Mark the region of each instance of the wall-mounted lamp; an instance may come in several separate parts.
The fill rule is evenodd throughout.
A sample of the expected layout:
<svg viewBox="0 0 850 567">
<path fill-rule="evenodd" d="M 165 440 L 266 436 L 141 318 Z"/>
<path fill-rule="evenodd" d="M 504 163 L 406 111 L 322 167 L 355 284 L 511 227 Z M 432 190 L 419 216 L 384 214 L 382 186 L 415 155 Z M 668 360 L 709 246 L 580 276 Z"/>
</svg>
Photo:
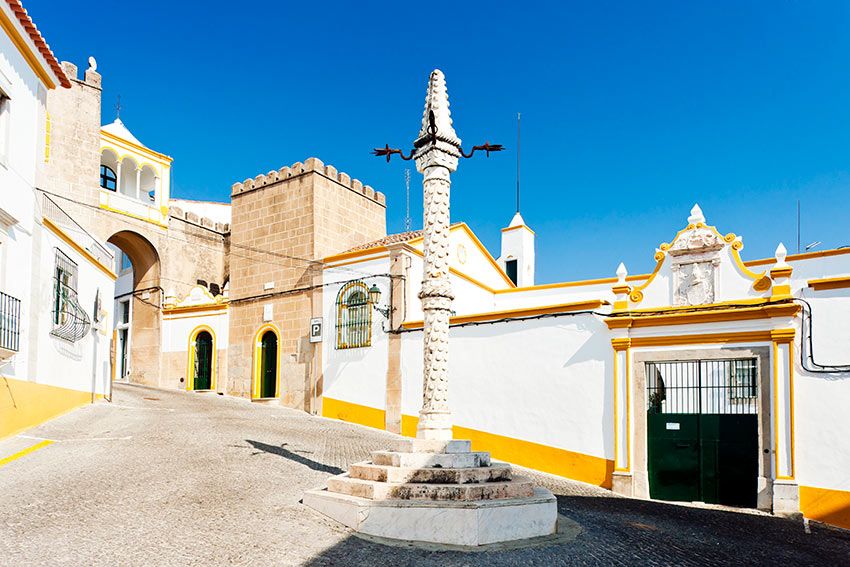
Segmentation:
<svg viewBox="0 0 850 567">
<path fill-rule="evenodd" d="M 390 313 L 392 308 L 388 306 L 384 308 L 377 306 L 381 296 L 381 291 L 379 287 L 375 284 L 374 284 L 369 290 L 369 300 L 374 309 L 383 315 L 385 319 L 389 320 Z"/>
</svg>

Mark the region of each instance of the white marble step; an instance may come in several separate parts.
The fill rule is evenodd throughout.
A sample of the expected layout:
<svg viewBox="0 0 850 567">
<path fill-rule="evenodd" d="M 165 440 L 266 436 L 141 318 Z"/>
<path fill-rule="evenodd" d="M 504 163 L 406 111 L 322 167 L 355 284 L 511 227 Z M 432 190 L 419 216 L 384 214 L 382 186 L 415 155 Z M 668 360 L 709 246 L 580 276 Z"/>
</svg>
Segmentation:
<svg viewBox="0 0 850 567">
<path fill-rule="evenodd" d="M 352 478 L 347 473 L 328 478 L 327 489 L 331 492 L 375 500 L 396 499 L 403 500 L 466 501 L 489 500 L 507 498 L 523 498 L 532 496 L 534 492 L 534 485 L 527 477 L 514 477 L 514 480 L 473 484 L 386 483 Z"/>
<path fill-rule="evenodd" d="M 373 463 L 377 465 L 407 468 L 472 468 L 489 466 L 491 462 L 489 452 L 443 453 L 430 453 L 422 452 L 418 453 L 389 451 L 375 451 L 371 453 Z"/>
<path fill-rule="evenodd" d="M 416 452 L 437 453 L 467 453 L 471 451 L 471 440 L 440 440 L 409 438 L 396 440 L 391 442 L 388 450 L 395 452 L 418 453 Z"/>
<path fill-rule="evenodd" d="M 429 467 L 423 468 L 395 467 L 364 462 L 352 465 L 349 470 L 349 476 L 355 479 L 394 483 L 466 484 L 471 483 L 480 483 L 512 480 L 512 471 L 510 465 L 506 463 L 493 463 L 489 466 L 485 467 L 453 468 L 441 468 Z"/>
</svg>

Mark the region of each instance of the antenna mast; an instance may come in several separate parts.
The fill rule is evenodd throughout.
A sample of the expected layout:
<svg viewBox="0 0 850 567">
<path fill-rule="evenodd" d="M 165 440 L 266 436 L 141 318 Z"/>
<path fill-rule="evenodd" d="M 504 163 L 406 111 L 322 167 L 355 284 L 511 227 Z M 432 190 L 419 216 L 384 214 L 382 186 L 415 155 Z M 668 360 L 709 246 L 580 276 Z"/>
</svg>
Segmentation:
<svg viewBox="0 0 850 567">
<path fill-rule="evenodd" d="M 516 212 L 520 213 L 520 172 L 521 130 L 521 117 L 520 113 L 517 113 L 517 165 L 516 188 Z"/>
<path fill-rule="evenodd" d="M 116 119 L 120 119 L 120 114 L 121 106 L 120 95 L 117 96 L 116 109 Z"/>
<path fill-rule="evenodd" d="M 407 232 L 411 231 L 411 227 L 410 204 L 410 183 L 411 173 L 409 168 L 404 171 L 406 190 L 406 214 L 404 224 L 406 233 Z"/>
</svg>

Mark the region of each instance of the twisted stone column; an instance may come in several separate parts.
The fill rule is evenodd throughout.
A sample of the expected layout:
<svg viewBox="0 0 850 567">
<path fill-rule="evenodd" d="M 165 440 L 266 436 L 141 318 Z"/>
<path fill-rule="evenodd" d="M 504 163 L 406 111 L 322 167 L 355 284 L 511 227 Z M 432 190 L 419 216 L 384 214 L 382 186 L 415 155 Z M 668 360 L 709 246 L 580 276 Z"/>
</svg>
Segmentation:
<svg viewBox="0 0 850 567">
<path fill-rule="evenodd" d="M 448 356 L 449 322 L 453 297 L 449 276 L 450 230 L 449 202 L 450 188 L 450 168 L 435 164 L 424 168 L 424 277 L 420 294 L 424 315 L 424 359 L 423 400 L 418 427 L 417 437 L 429 439 L 452 439 L 451 415 L 448 403 Z"/>
<path fill-rule="evenodd" d="M 444 74 L 437 69 L 431 73 L 419 137 L 414 144 L 417 170 L 423 174 L 424 210 L 423 228 L 424 238 L 424 272 L 420 295 L 424 316 L 424 352 L 423 401 L 416 437 L 425 439 L 452 440 L 452 426 L 448 398 L 448 356 L 449 322 L 453 297 L 449 269 L 450 243 L 450 175 L 458 166 L 460 142 L 453 129 Z"/>
</svg>

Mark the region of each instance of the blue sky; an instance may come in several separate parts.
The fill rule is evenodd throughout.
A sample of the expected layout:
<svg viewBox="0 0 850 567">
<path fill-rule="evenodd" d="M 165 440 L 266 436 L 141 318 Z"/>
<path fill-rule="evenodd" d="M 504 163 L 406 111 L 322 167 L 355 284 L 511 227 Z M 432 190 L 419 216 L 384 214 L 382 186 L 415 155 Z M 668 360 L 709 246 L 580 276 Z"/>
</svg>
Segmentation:
<svg viewBox="0 0 850 567">
<path fill-rule="evenodd" d="M 796 200 L 802 199 L 802 245 L 819 239 L 822 248 L 850 245 L 847 215 L 850 198 L 850 6 L 845 2 L 562 2 L 340 3 L 147 1 L 143 3 L 24 1 L 58 58 L 84 66 L 88 55 L 96 56 L 103 76 L 104 122 L 113 120 L 115 98 L 121 95 L 123 121 L 144 144 L 174 157 L 175 197 L 227 201 L 232 183 L 314 155 L 388 194 L 388 231 L 404 229 L 404 169 L 413 165 L 396 160 L 388 165 L 368 152 L 379 145 L 408 147 L 418 131 L 428 73 L 437 66 L 446 73 L 456 130 L 467 147 L 487 140 L 507 145 L 509 152 L 463 162 L 453 178 L 452 218 L 467 222 L 496 256 L 500 230 L 514 214 L 516 113 L 523 115 L 522 176 L 524 218 L 537 233 L 538 283 L 610 276 L 622 260 L 633 274 L 652 269 L 654 248 L 682 228 L 695 201 L 720 231 L 744 235 L 744 258 L 771 256 L 779 240 L 796 251 Z M 414 228 L 421 225 L 421 177 L 413 170 L 411 206 Z"/>
</svg>

